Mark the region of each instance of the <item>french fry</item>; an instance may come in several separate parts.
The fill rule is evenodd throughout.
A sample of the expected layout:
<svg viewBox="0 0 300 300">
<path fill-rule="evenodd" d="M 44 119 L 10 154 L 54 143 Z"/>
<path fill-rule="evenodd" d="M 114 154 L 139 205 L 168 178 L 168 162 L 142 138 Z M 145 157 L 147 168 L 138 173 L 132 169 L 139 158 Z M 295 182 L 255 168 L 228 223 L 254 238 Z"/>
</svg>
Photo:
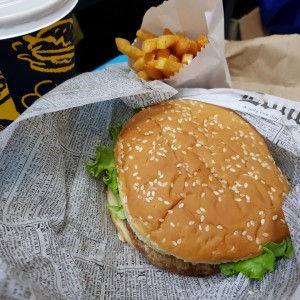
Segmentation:
<svg viewBox="0 0 300 300">
<path fill-rule="evenodd" d="M 156 38 L 158 36 L 150 32 L 143 29 L 139 29 L 138 31 L 137 29 L 136 36 L 142 41 L 144 41 L 148 39 Z"/>
<path fill-rule="evenodd" d="M 179 39 L 179 36 L 175 35 L 162 35 L 157 38 L 157 49 L 166 49 L 173 46 Z"/>
<path fill-rule="evenodd" d="M 152 52 L 157 49 L 157 46 L 158 38 L 150 38 L 152 39 L 148 39 L 143 42 L 142 47 L 142 52 L 144 53 L 148 53 Z"/>
<path fill-rule="evenodd" d="M 140 57 L 134 62 L 133 67 L 135 70 L 143 70 L 145 65 L 146 65 L 145 58 L 142 56 Z"/>
<path fill-rule="evenodd" d="M 122 53 L 126 55 L 130 58 L 134 60 L 135 60 L 142 56 L 143 53 L 142 52 L 139 48 L 136 47 L 131 45 L 129 41 L 125 39 L 117 37 L 115 40 L 118 50 Z"/>
<path fill-rule="evenodd" d="M 166 58 L 159 58 L 158 60 L 154 60 L 149 62 L 148 65 L 149 65 L 154 68 L 160 70 L 165 70 L 171 72 L 178 72 L 183 66 L 183 64 L 179 62 L 174 61 Z"/>
<path fill-rule="evenodd" d="M 188 64 L 192 61 L 194 56 L 190 53 L 187 53 L 183 54 L 181 62 L 184 64 Z"/>
<path fill-rule="evenodd" d="M 205 47 L 208 44 L 208 40 L 206 36 L 202 35 L 200 36 L 195 40 L 198 46 L 198 50 L 199 49 L 198 51 L 202 51 L 200 50 Z"/>
<path fill-rule="evenodd" d="M 190 44 L 188 39 L 185 37 L 181 36 L 177 42 L 175 44 L 173 48 L 173 52 L 175 56 L 180 57 L 182 57 L 183 54 L 188 52 L 190 48 Z"/>
<path fill-rule="evenodd" d="M 194 58 L 197 54 L 198 50 L 198 46 L 196 41 L 194 40 L 190 40 L 189 43 L 189 49 L 188 53 L 191 53 L 193 56 Z"/>
<path fill-rule="evenodd" d="M 165 58 L 169 57 L 171 53 L 170 50 L 171 49 L 166 48 L 168 49 L 162 49 L 158 50 L 156 54 L 156 58 L 165 57 Z"/>
<path fill-rule="evenodd" d="M 165 28 L 163 31 L 163 35 L 173 35 L 174 34 L 169 28 Z"/>
<path fill-rule="evenodd" d="M 162 72 L 156 68 L 151 66 L 151 63 L 155 61 L 153 61 L 149 62 L 145 67 L 145 70 L 150 77 L 152 79 L 156 80 L 160 80 L 164 78 L 164 76 Z"/>
<path fill-rule="evenodd" d="M 149 80 L 153 80 L 152 79 L 145 70 L 142 70 L 138 72 L 137 75 L 139 78 L 147 81 Z"/>
<path fill-rule="evenodd" d="M 157 50 L 154 50 L 154 51 L 144 54 L 144 58 L 146 62 L 153 60 L 157 57 Z"/>
<path fill-rule="evenodd" d="M 169 78 L 175 74 L 176 73 L 166 70 L 160 70 L 163 74 L 165 78 Z"/>
<path fill-rule="evenodd" d="M 176 62 L 180 62 L 180 59 L 176 56 L 172 54 L 169 56 L 169 60 Z"/>
<path fill-rule="evenodd" d="M 140 28 L 136 33 L 137 38 L 142 42 L 140 48 L 131 45 L 128 40 L 120 38 L 115 39 L 118 50 L 122 53 L 126 55 L 134 61 L 132 67 L 136 71 L 138 78 L 145 80 L 161 80 L 167 78 L 169 78 L 179 71 L 182 67 L 191 62 L 198 52 L 202 50 L 209 42 L 205 35 L 201 35 L 193 40 L 187 37 L 184 32 L 178 31 L 174 34 L 169 28 L 165 28 L 162 35 L 157 35 L 144 29 Z"/>
</svg>

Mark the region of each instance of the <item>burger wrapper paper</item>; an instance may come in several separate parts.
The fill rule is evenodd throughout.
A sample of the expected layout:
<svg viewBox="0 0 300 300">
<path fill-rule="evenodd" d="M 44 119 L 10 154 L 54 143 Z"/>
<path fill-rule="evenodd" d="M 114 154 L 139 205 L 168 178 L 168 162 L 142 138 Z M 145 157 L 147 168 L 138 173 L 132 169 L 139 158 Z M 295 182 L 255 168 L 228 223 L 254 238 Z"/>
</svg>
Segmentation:
<svg viewBox="0 0 300 300">
<path fill-rule="evenodd" d="M 145 14 L 140 27 L 157 35 L 161 35 L 166 27 L 175 33 L 179 31 L 184 33 L 189 39 L 195 39 L 201 35 L 207 35 L 209 42 L 188 65 L 186 65 L 177 73 L 173 77 L 163 80 L 168 84 L 176 88 L 183 87 L 196 87 L 209 88 L 230 87 L 231 81 L 224 50 L 224 27 L 223 6 L 222 1 L 216 0 L 204 0 L 200 1 L 194 0 L 169 0 L 164 2 L 159 6 L 150 8 Z M 132 70 L 131 76 L 135 76 L 135 72 L 132 67 L 134 62 L 129 59 L 129 65 Z M 133 44 L 140 48 L 141 42 L 137 39 Z"/>
<path fill-rule="evenodd" d="M 0 289 L 1 299 L 184 299 L 300 299 L 299 273 L 300 252 L 300 103 L 266 94 L 227 88 L 207 89 L 175 88 L 161 81 L 147 82 L 128 76 L 130 72 L 127 63 L 108 66 L 102 71 L 81 74 L 60 85 L 34 103 L 30 108 L 0 134 Z M 110 145 L 111 141 L 108 130 L 110 125 L 125 122 L 132 116 L 132 107 L 152 105 L 168 99 L 185 97 L 230 108 L 239 113 L 256 127 L 266 139 L 273 156 L 285 175 L 291 179 L 292 190 L 286 198 L 283 209 L 290 229 L 295 251 L 292 257 L 279 259 L 276 263 L 274 272 L 269 272 L 260 280 L 251 280 L 240 274 L 232 276 L 217 275 L 208 277 L 190 277 L 180 276 L 154 267 L 137 251 L 121 241 L 118 237 L 107 208 L 106 189 L 101 180 L 93 178 L 86 170 L 85 163 L 95 158 L 97 145 Z"/>
</svg>

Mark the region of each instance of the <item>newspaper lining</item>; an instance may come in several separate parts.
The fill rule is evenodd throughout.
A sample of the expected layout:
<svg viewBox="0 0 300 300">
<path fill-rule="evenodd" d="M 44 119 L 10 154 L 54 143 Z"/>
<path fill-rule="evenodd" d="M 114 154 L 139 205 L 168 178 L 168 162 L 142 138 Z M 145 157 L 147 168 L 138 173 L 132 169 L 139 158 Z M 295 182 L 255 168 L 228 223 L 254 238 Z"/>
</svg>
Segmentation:
<svg viewBox="0 0 300 300">
<path fill-rule="evenodd" d="M 138 79 L 127 77 L 129 70 L 125 63 L 107 67 L 104 71 L 83 74 L 62 84 L 36 102 L 17 120 L 0 134 L 0 287 L 1 299 L 284 299 L 299 299 L 300 263 L 300 146 L 299 103 L 276 97 L 239 90 L 227 89 L 175 89 L 161 82 L 145 83 Z M 240 113 L 265 136 L 273 156 L 285 175 L 291 178 L 292 191 L 288 196 L 284 206 L 285 215 L 291 231 L 295 252 L 292 258 L 277 260 L 275 271 L 265 275 L 263 280 L 246 280 L 242 274 L 230 277 L 219 275 L 206 278 L 180 276 L 152 267 L 139 252 L 119 240 L 107 209 L 105 188 L 101 181 L 90 177 L 85 168 L 85 162 L 95 159 L 95 146 L 110 144 L 109 126 L 120 121 L 126 122 L 131 116 L 133 107 L 150 105 L 174 97 L 185 97 L 229 107 Z"/>
</svg>

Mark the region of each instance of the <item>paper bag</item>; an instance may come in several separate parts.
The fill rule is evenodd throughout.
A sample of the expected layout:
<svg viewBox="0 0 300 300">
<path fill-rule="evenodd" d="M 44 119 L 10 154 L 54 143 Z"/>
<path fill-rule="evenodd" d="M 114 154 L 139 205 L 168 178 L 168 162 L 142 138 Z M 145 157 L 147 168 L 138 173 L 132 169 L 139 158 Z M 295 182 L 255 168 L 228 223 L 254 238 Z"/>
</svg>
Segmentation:
<svg viewBox="0 0 300 300">
<path fill-rule="evenodd" d="M 295 34 L 291 35 L 273 35 L 242 41 L 231 41 L 226 43 L 226 55 L 231 75 L 232 83 L 232 87 L 242 89 L 265 93 L 287 98 L 293 100 L 300 101 L 300 69 L 299 64 L 300 56 L 299 52 L 300 44 L 300 35 Z"/>
</svg>

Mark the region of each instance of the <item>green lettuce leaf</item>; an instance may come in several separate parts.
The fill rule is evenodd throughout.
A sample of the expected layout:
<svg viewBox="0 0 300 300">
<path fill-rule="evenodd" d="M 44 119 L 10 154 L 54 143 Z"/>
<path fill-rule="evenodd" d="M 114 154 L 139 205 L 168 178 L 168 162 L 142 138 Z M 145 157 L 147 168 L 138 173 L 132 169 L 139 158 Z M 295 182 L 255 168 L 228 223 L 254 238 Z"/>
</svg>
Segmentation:
<svg viewBox="0 0 300 300">
<path fill-rule="evenodd" d="M 263 246 L 264 253 L 260 256 L 241 261 L 235 262 L 224 263 L 220 265 L 220 269 L 222 274 L 227 275 L 232 275 L 242 272 L 247 278 L 262 279 L 265 273 L 274 270 L 274 266 L 276 258 L 285 257 L 290 257 L 293 252 L 293 247 L 292 242 L 290 236 L 279 243 L 275 243 L 271 242 Z"/>
<path fill-rule="evenodd" d="M 122 220 L 126 219 L 125 216 L 120 198 L 118 187 L 117 172 L 115 159 L 114 154 L 114 147 L 118 136 L 122 129 L 123 125 L 122 123 L 117 123 L 119 124 L 110 126 L 110 133 L 112 137 L 112 141 L 111 145 L 107 147 L 101 146 L 96 147 L 96 157 L 94 162 L 86 162 L 86 168 L 89 173 L 94 177 L 98 178 L 103 173 L 102 179 L 103 181 L 113 193 L 117 201 L 117 206 L 112 206 L 108 205 L 108 207 L 118 218 Z"/>
</svg>

